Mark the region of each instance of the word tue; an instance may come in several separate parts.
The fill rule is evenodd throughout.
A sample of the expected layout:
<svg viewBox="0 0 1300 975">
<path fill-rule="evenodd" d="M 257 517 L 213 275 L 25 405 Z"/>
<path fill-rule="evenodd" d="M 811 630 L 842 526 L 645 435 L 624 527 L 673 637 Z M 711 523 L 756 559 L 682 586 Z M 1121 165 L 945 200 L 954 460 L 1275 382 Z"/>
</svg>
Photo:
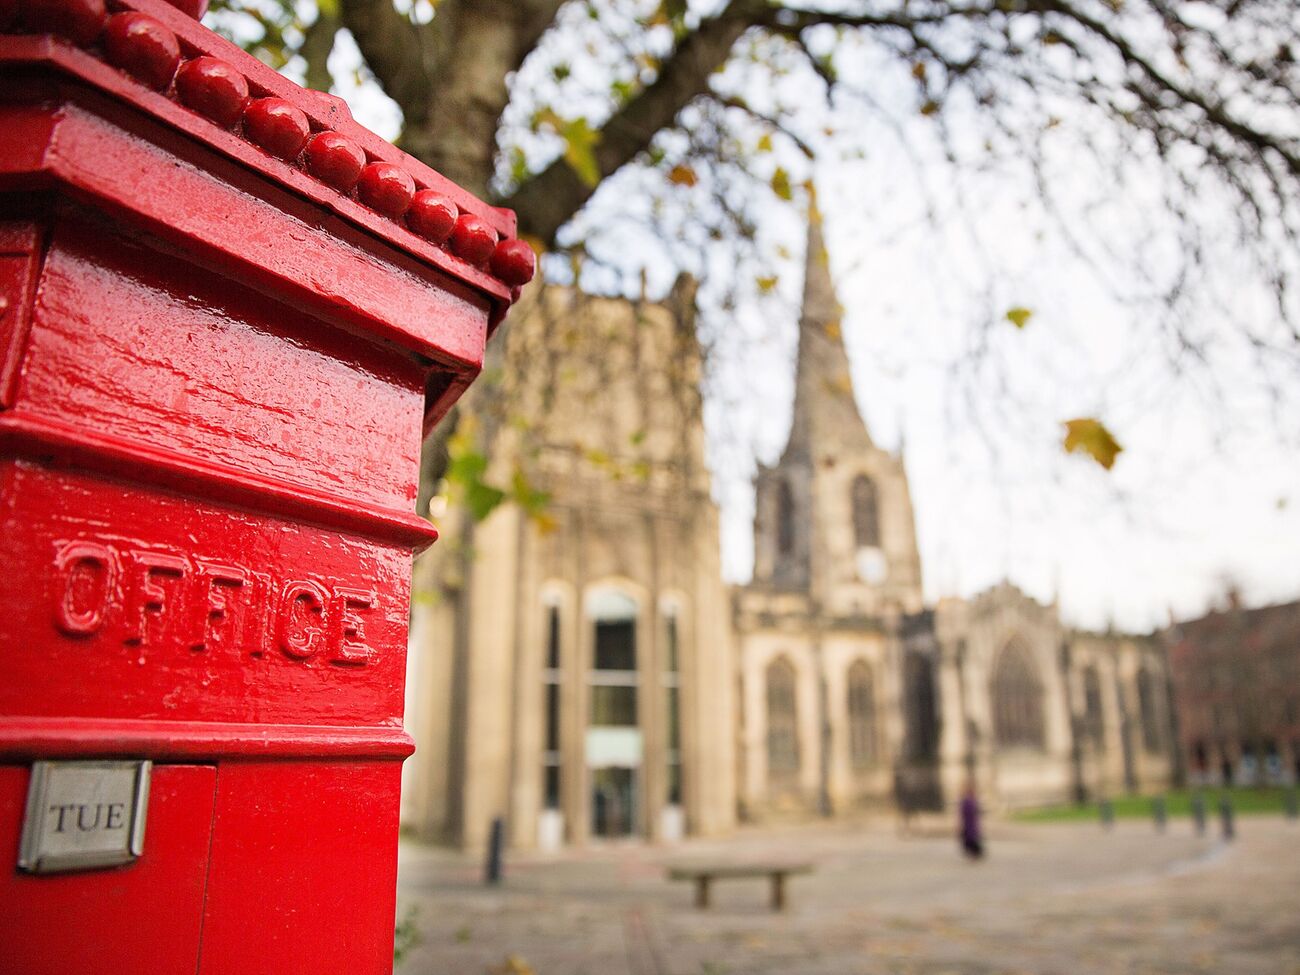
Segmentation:
<svg viewBox="0 0 1300 975">
<path fill-rule="evenodd" d="M 71 828 L 75 822 L 75 829 L 80 832 L 91 832 L 98 829 L 107 830 L 121 830 L 125 824 L 125 802 L 87 804 L 77 803 L 54 805 L 49 806 L 50 813 L 58 814 L 54 832 L 65 833 L 65 822 Z M 87 814 L 89 810 L 93 810 L 93 818 Z M 75 817 L 67 815 L 75 810 Z"/>
</svg>

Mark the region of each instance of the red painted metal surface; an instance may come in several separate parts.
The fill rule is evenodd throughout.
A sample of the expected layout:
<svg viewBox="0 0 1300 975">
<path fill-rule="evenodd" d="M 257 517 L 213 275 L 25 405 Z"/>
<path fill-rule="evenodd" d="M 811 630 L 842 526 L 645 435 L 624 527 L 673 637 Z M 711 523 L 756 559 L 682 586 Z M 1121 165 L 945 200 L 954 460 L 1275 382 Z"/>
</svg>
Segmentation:
<svg viewBox="0 0 1300 975">
<path fill-rule="evenodd" d="M 67 975 L 72 972 L 195 972 L 199 958 L 217 778 L 214 765 L 174 765 L 155 766 L 151 788 L 146 857 L 130 867 L 46 876 L 13 875 L 0 884 L 0 971 L 17 975 Z M 0 850 L 17 850 L 29 772 L 25 766 L 0 765 Z"/>
<path fill-rule="evenodd" d="M 337 98 L 301 90 L 184 16 L 194 0 L 20 0 L 0 5 L 0 519 L 0 563 L 7 573 L 0 634 L 0 866 L 0 970 L 241 973 L 390 971 L 400 765 L 411 745 L 401 726 L 411 556 L 437 534 L 413 512 L 422 431 L 444 414 L 480 369 L 486 339 L 535 267 L 509 213 L 491 208 L 357 125 Z M 16 852 L 31 761 L 132 757 L 155 762 L 143 857 L 125 867 L 37 877 L 16 872 Z"/>
<path fill-rule="evenodd" d="M 397 802 L 374 802 L 376 796 L 396 796 L 401 782 L 397 762 L 326 763 L 317 761 L 223 766 L 218 781 L 200 975 L 266 975 L 270 972 L 318 973 L 391 972 L 398 817 Z M 246 840 L 256 836 L 276 836 L 273 867 L 264 850 Z M 358 938 L 353 932 L 385 932 L 384 937 Z"/>
</svg>

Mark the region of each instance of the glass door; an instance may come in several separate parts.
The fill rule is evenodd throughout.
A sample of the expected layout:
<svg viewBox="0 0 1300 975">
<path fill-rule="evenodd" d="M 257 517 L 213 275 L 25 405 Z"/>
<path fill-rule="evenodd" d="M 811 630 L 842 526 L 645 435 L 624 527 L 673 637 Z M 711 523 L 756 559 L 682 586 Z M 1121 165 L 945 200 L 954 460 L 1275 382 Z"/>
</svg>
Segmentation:
<svg viewBox="0 0 1300 975">
<path fill-rule="evenodd" d="M 613 838 L 632 836 L 637 832 L 637 770 L 631 767 L 617 766 L 606 766 L 591 769 L 592 832 L 596 837 Z"/>
</svg>

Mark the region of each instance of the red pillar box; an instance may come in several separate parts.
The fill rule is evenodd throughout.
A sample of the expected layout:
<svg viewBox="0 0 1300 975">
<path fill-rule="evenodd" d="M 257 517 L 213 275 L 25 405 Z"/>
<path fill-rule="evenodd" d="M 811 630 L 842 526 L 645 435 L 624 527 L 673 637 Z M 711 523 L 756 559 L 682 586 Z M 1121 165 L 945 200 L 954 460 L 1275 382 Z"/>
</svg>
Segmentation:
<svg viewBox="0 0 1300 975">
<path fill-rule="evenodd" d="M 401 725 L 411 558 L 435 533 L 413 513 L 421 432 L 444 413 L 479 371 L 486 338 L 532 271 L 532 255 L 514 236 L 514 216 L 483 203 L 354 123 L 339 100 L 299 88 L 158 0 L 0 0 L 0 769 L 0 971 L 19 973 L 388 973 L 391 969 L 400 765 L 412 746 Z"/>
</svg>

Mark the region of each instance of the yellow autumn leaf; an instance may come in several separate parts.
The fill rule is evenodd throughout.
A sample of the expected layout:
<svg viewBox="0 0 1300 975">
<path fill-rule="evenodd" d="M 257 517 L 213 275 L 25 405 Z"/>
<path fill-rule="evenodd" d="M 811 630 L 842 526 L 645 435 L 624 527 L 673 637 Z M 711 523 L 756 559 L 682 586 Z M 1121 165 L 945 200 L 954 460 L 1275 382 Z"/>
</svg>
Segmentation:
<svg viewBox="0 0 1300 975">
<path fill-rule="evenodd" d="M 774 276 L 761 276 L 756 279 L 756 284 L 760 293 L 765 294 L 771 293 L 776 287 L 778 282 L 778 278 Z"/>
<path fill-rule="evenodd" d="M 787 201 L 791 200 L 793 196 L 793 192 L 788 172 L 783 167 L 778 167 L 773 174 L 771 181 L 771 187 L 775 194 L 780 198 Z"/>
<path fill-rule="evenodd" d="M 595 149 L 601 138 L 601 132 L 591 129 L 585 118 L 579 118 L 565 123 L 559 132 L 566 144 L 564 159 L 582 182 L 590 188 L 594 188 L 600 182 L 601 174 L 595 154 Z"/>
<path fill-rule="evenodd" d="M 1018 328 L 1023 329 L 1033 314 L 1032 310 L 1019 306 L 1009 308 L 1005 315 L 1006 319 Z"/>
<path fill-rule="evenodd" d="M 756 145 L 756 151 L 761 152 L 770 152 L 773 148 L 773 140 L 770 134 L 764 134 L 759 139 Z"/>
<path fill-rule="evenodd" d="M 668 174 L 668 178 L 669 182 L 675 185 L 680 185 L 690 187 L 697 185 L 698 181 L 698 176 L 692 168 L 684 164 L 679 164 L 672 167 Z"/>
<path fill-rule="evenodd" d="M 833 321 L 827 323 L 824 327 L 824 331 L 828 338 L 835 340 L 840 339 L 842 334 L 841 326 L 838 321 Z"/>
<path fill-rule="evenodd" d="M 1102 422 L 1094 418 L 1077 418 L 1063 422 L 1066 431 L 1063 443 L 1064 450 L 1069 453 L 1081 452 L 1090 456 L 1107 471 L 1113 467 L 1118 454 L 1124 449 Z"/>
</svg>

